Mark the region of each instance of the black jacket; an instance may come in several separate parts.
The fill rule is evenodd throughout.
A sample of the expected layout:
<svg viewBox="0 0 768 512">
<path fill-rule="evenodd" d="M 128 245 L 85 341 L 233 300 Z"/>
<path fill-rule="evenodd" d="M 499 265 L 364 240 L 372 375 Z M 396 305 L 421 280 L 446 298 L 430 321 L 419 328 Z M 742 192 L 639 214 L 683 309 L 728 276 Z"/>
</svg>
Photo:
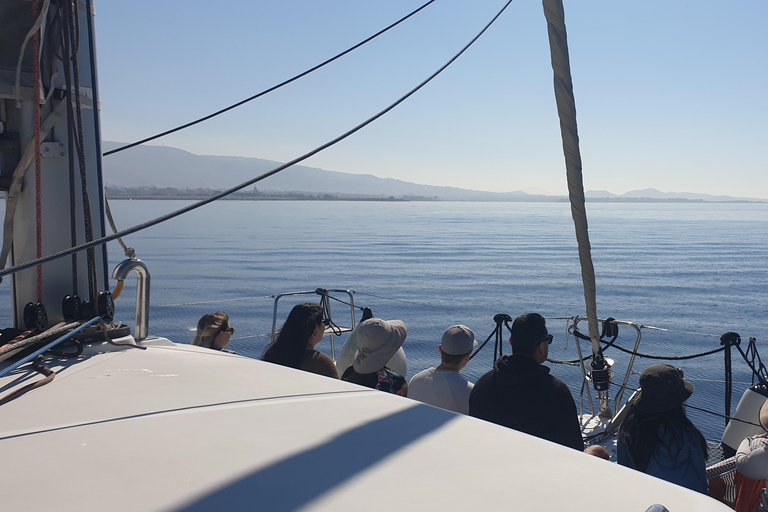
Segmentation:
<svg viewBox="0 0 768 512">
<path fill-rule="evenodd" d="M 567 446 L 580 450 L 584 448 L 576 406 L 570 391 L 564 383 L 549 373 L 549 368 L 539 364 L 531 357 L 510 355 L 503 357 L 496 361 L 494 369 L 480 378 L 474 386 L 469 399 L 469 415 L 479 418 Z"/>
</svg>

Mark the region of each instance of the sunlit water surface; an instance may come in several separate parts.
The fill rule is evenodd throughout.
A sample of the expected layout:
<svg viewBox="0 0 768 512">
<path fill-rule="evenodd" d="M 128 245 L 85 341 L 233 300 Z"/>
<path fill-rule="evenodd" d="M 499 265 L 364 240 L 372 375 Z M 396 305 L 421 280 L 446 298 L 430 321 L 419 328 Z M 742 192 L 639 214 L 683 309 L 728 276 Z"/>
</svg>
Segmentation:
<svg viewBox="0 0 768 512">
<path fill-rule="evenodd" d="M 481 343 L 493 332 L 495 313 L 519 314 L 535 311 L 544 315 L 555 338 L 549 357 L 561 360 L 576 358 L 575 341 L 566 335 L 564 317 L 584 315 L 581 275 L 569 206 L 564 203 L 493 203 L 221 201 L 126 239 L 151 269 L 150 334 L 188 343 L 200 315 L 221 309 L 227 312 L 237 330 L 229 346 L 243 356 L 260 357 L 272 327 L 274 294 L 328 288 L 355 290 L 355 304 L 371 307 L 377 317 L 403 320 L 410 330 L 405 346 L 411 375 L 438 362 L 437 346 L 444 329 L 459 322 L 471 327 Z M 672 334 L 644 330 L 641 353 L 681 356 L 719 348 L 719 335 L 734 330 L 746 341 L 751 335 L 763 343 L 768 337 L 768 272 L 766 265 L 768 234 L 768 204 L 624 204 L 588 203 L 590 233 L 597 284 L 598 315 L 671 329 Z M 690 404 L 723 413 L 723 354 L 675 362 L 697 386 Z M 179 201 L 112 201 L 111 206 L 119 228 L 129 227 L 185 205 Z M 130 279 L 117 303 L 119 320 L 133 324 L 136 279 Z M 493 339 L 464 371 L 473 381 L 492 367 Z M 690 410 L 689 414 L 710 439 L 719 439 L 724 419 Z M 579 367 L 551 364 L 553 373 L 569 384 L 578 403 L 582 375 Z M 736 353 L 735 401 L 752 377 Z M 344 326 L 350 323 L 350 308 L 333 302 L 334 321 Z M 609 350 L 620 376 L 626 371 L 628 355 Z M 617 343 L 630 349 L 634 343 L 635 330 L 624 327 Z M 121 247 L 111 241 L 109 259 L 111 269 L 124 258 Z M 280 301 L 278 327 L 296 301 Z M 638 358 L 634 368 L 638 372 L 657 361 Z M 8 288 L 4 287 L 3 315 L 9 319 Z M 332 353 L 328 337 L 319 348 Z M 344 335 L 334 341 L 337 353 Z M 628 384 L 637 386 L 636 374 Z"/>
</svg>

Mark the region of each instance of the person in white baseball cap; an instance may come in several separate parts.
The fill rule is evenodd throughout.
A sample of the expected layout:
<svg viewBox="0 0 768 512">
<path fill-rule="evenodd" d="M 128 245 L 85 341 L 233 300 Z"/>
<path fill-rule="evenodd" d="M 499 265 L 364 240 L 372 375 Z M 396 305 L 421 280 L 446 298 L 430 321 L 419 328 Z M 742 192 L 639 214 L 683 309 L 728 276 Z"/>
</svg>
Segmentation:
<svg viewBox="0 0 768 512">
<path fill-rule="evenodd" d="M 405 377 L 393 371 L 386 366 L 388 362 L 402 346 L 407 336 L 407 329 L 404 323 L 399 320 L 386 321 L 378 318 L 371 318 L 360 323 L 356 329 L 357 345 L 353 363 L 342 373 L 342 380 L 407 397 L 408 387 Z"/>
<path fill-rule="evenodd" d="M 409 383 L 409 398 L 442 408 L 465 414 L 469 413 L 469 396 L 474 385 L 459 372 L 468 364 L 472 351 L 477 345 L 473 331 L 464 325 L 454 325 L 446 330 L 443 335 L 439 350 L 441 357 L 441 365 L 423 371 L 414 376 Z"/>
</svg>

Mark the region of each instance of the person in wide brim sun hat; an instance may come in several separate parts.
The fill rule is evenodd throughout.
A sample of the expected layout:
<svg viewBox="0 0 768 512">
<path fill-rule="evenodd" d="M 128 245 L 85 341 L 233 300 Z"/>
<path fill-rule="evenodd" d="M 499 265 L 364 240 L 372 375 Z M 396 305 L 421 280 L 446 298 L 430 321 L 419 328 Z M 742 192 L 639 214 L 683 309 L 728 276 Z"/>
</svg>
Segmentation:
<svg viewBox="0 0 768 512">
<path fill-rule="evenodd" d="M 407 329 L 404 323 L 399 320 L 388 321 L 377 318 L 372 318 L 360 323 L 356 330 L 358 348 L 354 356 L 353 364 L 343 372 L 342 380 L 385 391 L 407 397 L 407 385 L 405 377 L 386 367 L 387 363 L 402 346 L 407 336 Z"/>
<path fill-rule="evenodd" d="M 384 367 L 391 358 L 403 344 L 407 335 L 407 329 L 404 323 L 399 320 L 386 321 L 378 318 L 372 318 L 361 323 L 357 332 L 358 349 L 355 354 L 353 366 L 357 372 L 362 374 L 374 372 Z"/>
<path fill-rule="evenodd" d="M 655 364 L 643 371 L 639 379 L 640 389 L 633 400 L 637 408 L 647 413 L 661 413 L 671 410 L 687 401 L 696 387 L 692 383 L 683 379 L 683 371 L 668 364 Z"/>
<path fill-rule="evenodd" d="M 683 378 L 683 371 L 668 364 L 655 364 L 643 371 L 640 377 L 640 391 L 628 402 L 626 415 L 619 428 L 617 447 L 617 463 L 704 494 L 708 493 L 708 482 L 706 474 L 707 444 L 702 434 L 686 415 L 683 405 L 694 391 L 694 385 Z"/>
</svg>

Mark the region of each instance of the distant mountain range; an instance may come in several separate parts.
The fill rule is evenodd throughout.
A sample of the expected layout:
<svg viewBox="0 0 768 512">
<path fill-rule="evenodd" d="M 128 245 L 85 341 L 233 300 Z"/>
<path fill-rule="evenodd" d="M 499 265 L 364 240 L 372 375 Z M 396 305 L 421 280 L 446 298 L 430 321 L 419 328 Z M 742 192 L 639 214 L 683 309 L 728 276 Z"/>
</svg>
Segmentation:
<svg viewBox="0 0 768 512">
<path fill-rule="evenodd" d="M 104 174 L 108 195 L 115 197 L 134 195 L 141 189 L 167 189 L 170 196 L 187 194 L 174 194 L 172 190 L 185 191 L 198 189 L 209 190 L 223 190 L 278 167 L 282 163 L 255 158 L 201 155 L 166 146 L 140 146 L 104 158 Z M 260 195 L 274 196 L 300 194 L 308 198 L 316 196 L 323 199 L 386 198 L 424 200 L 485 201 L 566 201 L 567 197 L 530 194 L 520 191 L 501 193 L 470 190 L 453 187 L 424 185 L 388 178 L 381 178 L 368 174 L 351 174 L 298 165 L 255 184 Z M 721 202 L 745 201 L 762 202 L 763 200 L 688 193 L 665 193 L 651 188 L 618 195 L 605 191 L 587 191 L 586 196 L 589 201 L 664 202 L 672 201 Z M 123 143 L 104 141 L 101 149 L 108 151 L 124 145 Z M 250 196 L 255 196 L 253 186 L 246 190 Z"/>
</svg>

